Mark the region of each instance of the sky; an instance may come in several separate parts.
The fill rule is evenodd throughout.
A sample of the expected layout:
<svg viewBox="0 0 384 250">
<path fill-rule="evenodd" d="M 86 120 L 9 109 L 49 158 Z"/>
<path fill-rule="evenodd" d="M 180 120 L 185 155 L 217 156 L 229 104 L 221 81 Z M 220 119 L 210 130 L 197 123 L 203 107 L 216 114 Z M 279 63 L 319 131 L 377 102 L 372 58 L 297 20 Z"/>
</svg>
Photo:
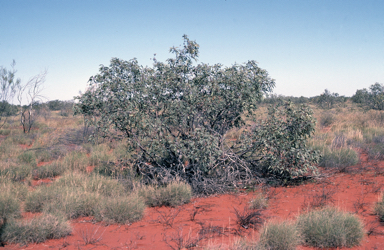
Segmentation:
<svg viewBox="0 0 384 250">
<path fill-rule="evenodd" d="M 174 56 L 168 52 L 171 46 L 182 46 L 184 33 L 200 45 L 199 62 L 213 64 L 220 63 L 228 67 L 236 63 L 241 64 L 251 60 L 257 60 L 259 67 L 267 70 L 276 83 L 273 93 L 288 96 L 304 96 L 309 97 L 319 95 L 326 89 L 341 95 L 352 96 L 358 89 L 367 88 L 377 82 L 384 84 L 384 0 L 302 0 L 271 0 L 267 1 L 225 0 L 163 0 L 159 1 L 137 0 L 0 0 L 0 65 L 9 69 L 12 61 L 16 61 L 17 76 L 25 83 L 32 77 L 46 70 L 48 72 L 42 94 L 49 100 L 70 100 L 86 90 L 88 79 L 99 72 L 100 65 L 108 66 L 111 59 L 115 57 L 126 60 L 136 58 L 142 66 L 151 66 L 154 53 L 158 62 Z"/>
</svg>

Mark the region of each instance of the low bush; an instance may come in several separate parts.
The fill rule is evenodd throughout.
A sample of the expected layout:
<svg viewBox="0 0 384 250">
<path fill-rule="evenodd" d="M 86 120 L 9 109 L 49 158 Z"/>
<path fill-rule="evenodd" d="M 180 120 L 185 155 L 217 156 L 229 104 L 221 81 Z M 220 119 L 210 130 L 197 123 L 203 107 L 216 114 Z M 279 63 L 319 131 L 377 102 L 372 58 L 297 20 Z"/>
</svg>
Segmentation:
<svg viewBox="0 0 384 250">
<path fill-rule="evenodd" d="M 375 212 L 379 217 L 380 221 L 384 222 L 384 195 L 383 193 L 381 200 L 382 201 L 380 201 L 375 204 L 375 209 L 374 207 Z"/>
<path fill-rule="evenodd" d="M 32 175 L 33 179 L 38 180 L 36 179 L 51 178 L 62 175 L 66 170 L 65 166 L 62 163 L 58 162 L 53 162 L 53 163 L 41 166 L 36 168 L 32 171 Z"/>
<path fill-rule="evenodd" d="M 141 197 L 145 200 L 145 204 L 152 207 L 159 206 L 172 206 L 172 207 L 184 204 L 189 202 L 192 197 L 192 191 L 191 186 L 180 181 L 176 181 L 169 184 L 165 187 L 156 187 L 150 186 L 142 187 L 138 192 Z"/>
<path fill-rule="evenodd" d="M 338 149 L 325 147 L 322 153 L 323 153 L 319 163 L 320 166 L 326 168 L 334 168 L 339 170 L 340 171 L 345 171 L 347 167 L 357 164 L 359 160 L 359 156 L 357 152 L 350 148 L 342 148 Z"/>
<path fill-rule="evenodd" d="M 140 220 L 143 216 L 145 205 L 141 197 L 136 194 L 126 197 L 113 197 L 107 198 L 102 200 L 96 210 L 95 216 L 96 220 L 100 221 L 104 221 L 108 223 L 114 223 L 125 224 L 134 222 Z"/>
<path fill-rule="evenodd" d="M 17 220 L 12 220 L 8 221 L 4 228 L 0 239 L 4 242 L 25 244 L 32 243 L 38 243 L 43 242 L 49 239 L 58 239 L 66 236 L 70 234 L 72 230 L 68 222 L 62 218 L 49 214 L 44 214 L 27 221 Z"/>
<path fill-rule="evenodd" d="M 295 224 L 291 222 L 283 221 L 285 222 L 270 222 L 264 225 L 261 231 L 260 238 L 257 247 L 258 250 L 295 250 L 300 241 L 299 233 L 297 228 Z"/>
<path fill-rule="evenodd" d="M 352 247 L 360 244 L 364 236 L 364 229 L 363 224 L 358 217 L 355 216 L 332 207 L 327 207 L 320 210 L 313 210 L 299 216 L 297 223 L 299 229 L 305 243 L 311 246 L 323 248 L 338 247 Z"/>
</svg>

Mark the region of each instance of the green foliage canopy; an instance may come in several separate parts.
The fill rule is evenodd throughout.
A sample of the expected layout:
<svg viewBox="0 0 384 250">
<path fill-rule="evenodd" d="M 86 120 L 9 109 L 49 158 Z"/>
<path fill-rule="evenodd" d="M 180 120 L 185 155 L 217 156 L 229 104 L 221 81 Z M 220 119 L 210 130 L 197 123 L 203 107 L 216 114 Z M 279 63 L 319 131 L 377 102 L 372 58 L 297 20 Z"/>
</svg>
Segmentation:
<svg viewBox="0 0 384 250">
<path fill-rule="evenodd" d="M 91 124 L 96 126 L 98 132 L 105 136 L 118 132 L 127 139 L 133 164 L 141 175 L 152 181 L 169 182 L 175 176 L 187 180 L 195 191 L 204 193 L 217 192 L 217 187 L 207 191 L 210 182 L 226 185 L 230 182 L 234 185 L 239 181 L 253 176 L 251 166 L 243 156 L 248 154 L 236 154 L 241 148 L 226 143 L 225 134 L 232 129 L 241 127 L 245 124 L 244 117 L 251 116 L 264 95 L 270 92 L 275 85 L 274 80 L 270 78 L 266 70 L 259 68 L 255 61 L 249 61 L 245 64 L 226 67 L 220 64 L 210 65 L 202 63 L 197 64 L 199 45 L 184 35 L 184 43 L 182 48 L 171 47 L 170 51 L 176 57 L 167 59 L 165 63 L 155 60 L 152 68 L 139 65 L 135 58 L 129 61 L 113 58 L 109 67 L 101 65 L 99 74 L 90 77 L 88 90 L 76 99 L 75 114 L 83 114 Z M 298 133 L 310 133 L 310 131 L 302 131 Z"/>
</svg>

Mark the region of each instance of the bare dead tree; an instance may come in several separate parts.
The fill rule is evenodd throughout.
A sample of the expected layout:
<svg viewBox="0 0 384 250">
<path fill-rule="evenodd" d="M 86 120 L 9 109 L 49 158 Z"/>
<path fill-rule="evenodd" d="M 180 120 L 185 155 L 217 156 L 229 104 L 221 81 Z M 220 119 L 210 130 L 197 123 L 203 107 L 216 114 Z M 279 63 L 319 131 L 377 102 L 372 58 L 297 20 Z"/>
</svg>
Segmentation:
<svg viewBox="0 0 384 250">
<path fill-rule="evenodd" d="M 20 123 L 22 124 L 24 133 L 29 133 L 36 118 L 33 110 L 33 106 L 37 101 L 41 101 L 45 97 L 41 95 L 45 81 L 45 79 L 47 74 L 47 70 L 44 71 L 37 75 L 31 78 L 27 83 L 19 85 L 17 97 L 21 108 L 20 115 Z M 26 105 L 22 106 L 24 96 L 26 101 Z"/>
</svg>

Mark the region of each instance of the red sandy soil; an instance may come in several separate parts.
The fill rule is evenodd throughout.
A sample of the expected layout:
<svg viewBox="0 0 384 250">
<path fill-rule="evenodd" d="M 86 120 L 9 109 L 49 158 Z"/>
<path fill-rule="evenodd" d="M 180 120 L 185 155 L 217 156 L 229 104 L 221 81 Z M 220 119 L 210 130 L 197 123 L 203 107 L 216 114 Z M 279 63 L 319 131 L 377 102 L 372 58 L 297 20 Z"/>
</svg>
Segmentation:
<svg viewBox="0 0 384 250">
<path fill-rule="evenodd" d="M 143 219 L 130 225 L 106 225 L 102 223 L 94 223 L 92 218 L 81 218 L 71 222 L 73 229 L 72 234 L 64 239 L 52 240 L 38 244 L 31 244 L 27 246 L 6 245 L 5 249 L 152 249 L 172 249 L 169 244 L 175 249 L 179 249 L 175 241 L 179 238 L 192 242 L 203 227 L 214 232 L 209 239 L 199 242 L 195 249 L 202 249 L 203 245 L 220 246 L 225 249 L 241 235 L 251 239 L 258 239 L 258 229 L 245 229 L 237 225 L 234 208 L 241 211 L 248 205 L 254 194 L 241 192 L 237 194 L 213 196 L 206 198 L 196 198 L 190 203 L 177 208 L 162 207 L 158 208 L 147 208 Z M 384 225 L 380 223 L 377 216 L 373 214 L 373 206 L 378 200 L 384 188 L 384 162 L 368 162 L 363 154 L 360 164 L 351 168 L 348 173 L 338 173 L 334 174 L 328 173 L 330 177 L 296 186 L 270 188 L 269 193 L 271 198 L 267 209 L 262 212 L 263 217 L 266 221 L 273 220 L 295 219 L 297 215 L 306 210 L 310 202 L 314 201 L 314 196 L 323 192 L 329 194 L 329 202 L 343 210 L 355 213 L 364 221 L 366 230 L 372 232 L 365 237 L 361 245 L 350 249 L 384 249 Z M 316 249 L 308 247 L 298 246 L 299 250 Z M 191 217 L 195 210 L 199 209 L 192 222 Z M 176 214 L 174 221 L 170 219 L 166 220 Z M 87 244 L 86 240 L 95 242 Z M 32 215 L 26 214 L 27 218 Z"/>
</svg>

